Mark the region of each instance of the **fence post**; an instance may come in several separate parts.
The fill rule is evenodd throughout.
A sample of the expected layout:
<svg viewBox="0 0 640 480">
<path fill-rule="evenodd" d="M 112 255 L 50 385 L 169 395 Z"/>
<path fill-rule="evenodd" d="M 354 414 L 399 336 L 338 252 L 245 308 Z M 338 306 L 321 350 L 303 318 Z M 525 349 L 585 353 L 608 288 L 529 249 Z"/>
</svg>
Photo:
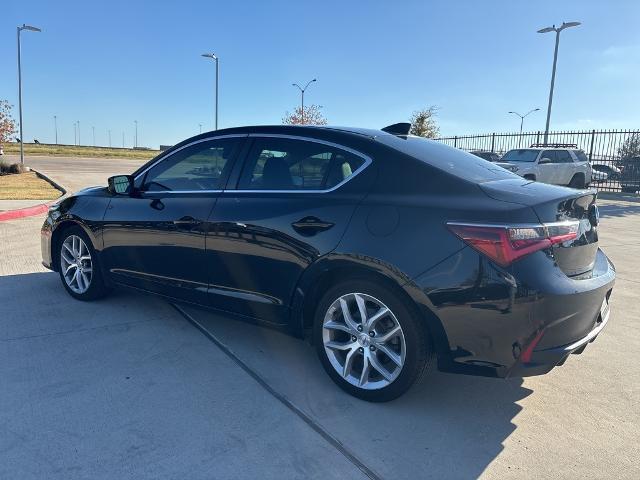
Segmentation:
<svg viewBox="0 0 640 480">
<path fill-rule="evenodd" d="M 495 133 L 492 133 L 492 137 L 491 150 L 492 153 L 496 153 L 494 152 L 495 142 Z"/>
<path fill-rule="evenodd" d="M 593 151 L 595 135 L 595 128 L 591 133 L 590 149 L 589 156 L 589 160 L 591 163 L 592 159 Z"/>
<path fill-rule="evenodd" d="M 539 144 L 540 136 L 540 131 L 538 131 L 537 134 L 536 138 L 536 142 L 534 143 Z"/>
<path fill-rule="evenodd" d="M 457 141 L 458 137 L 456 136 L 454 136 L 454 148 L 457 148 Z"/>
</svg>

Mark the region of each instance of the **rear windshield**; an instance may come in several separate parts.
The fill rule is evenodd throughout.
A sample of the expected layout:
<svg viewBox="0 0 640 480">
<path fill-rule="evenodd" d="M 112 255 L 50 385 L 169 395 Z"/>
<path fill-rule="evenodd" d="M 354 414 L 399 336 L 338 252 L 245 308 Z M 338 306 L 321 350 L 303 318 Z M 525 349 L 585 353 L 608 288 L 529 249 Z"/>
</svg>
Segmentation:
<svg viewBox="0 0 640 480">
<path fill-rule="evenodd" d="M 513 162 L 534 162 L 539 154 L 539 150 L 521 149 L 517 149 L 515 150 L 510 150 L 502 157 L 502 161 Z"/>
<path fill-rule="evenodd" d="M 439 142 L 418 137 L 400 137 L 388 134 L 383 134 L 376 137 L 376 140 L 405 154 L 409 155 L 430 165 L 462 179 L 478 183 L 511 178 L 519 178 L 518 176 L 493 163 L 461 150 L 451 147 Z"/>
</svg>

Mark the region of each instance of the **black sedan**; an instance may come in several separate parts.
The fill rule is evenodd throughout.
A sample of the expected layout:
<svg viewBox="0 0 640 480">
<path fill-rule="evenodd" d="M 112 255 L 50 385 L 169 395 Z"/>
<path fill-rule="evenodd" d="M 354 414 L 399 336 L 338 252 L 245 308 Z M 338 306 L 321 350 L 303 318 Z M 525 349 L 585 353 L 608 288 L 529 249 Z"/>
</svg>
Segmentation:
<svg viewBox="0 0 640 480">
<path fill-rule="evenodd" d="M 329 376 L 347 392 L 369 401 L 386 401 L 402 395 L 432 365 L 443 371 L 500 377 L 544 374 L 595 339 L 609 319 L 608 303 L 615 277 L 614 267 L 598 246 L 596 194 L 590 190 L 577 190 L 528 181 L 480 158 L 436 142 L 405 135 L 397 126 L 382 131 L 346 128 L 263 126 L 220 130 L 193 137 L 164 152 L 132 174 L 109 178 L 108 187 L 95 187 L 78 192 L 53 206 L 42 228 L 43 265 L 59 272 L 64 288 L 79 301 L 99 298 L 116 286 L 125 286 L 218 310 L 311 339 Z"/>
</svg>

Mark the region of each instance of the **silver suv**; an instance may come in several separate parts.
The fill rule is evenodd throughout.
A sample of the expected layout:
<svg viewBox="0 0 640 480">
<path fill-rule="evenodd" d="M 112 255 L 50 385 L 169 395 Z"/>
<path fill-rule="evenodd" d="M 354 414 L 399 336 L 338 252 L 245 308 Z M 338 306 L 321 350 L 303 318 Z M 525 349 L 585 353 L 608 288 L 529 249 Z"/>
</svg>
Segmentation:
<svg viewBox="0 0 640 480">
<path fill-rule="evenodd" d="M 592 170 L 586 155 L 582 150 L 575 148 L 575 145 L 568 146 L 555 144 L 543 146 L 535 145 L 529 148 L 510 150 L 501 158 L 501 162 L 513 165 L 512 171 L 525 178 L 545 183 L 568 186 L 574 188 L 586 188 L 592 180 Z"/>
</svg>

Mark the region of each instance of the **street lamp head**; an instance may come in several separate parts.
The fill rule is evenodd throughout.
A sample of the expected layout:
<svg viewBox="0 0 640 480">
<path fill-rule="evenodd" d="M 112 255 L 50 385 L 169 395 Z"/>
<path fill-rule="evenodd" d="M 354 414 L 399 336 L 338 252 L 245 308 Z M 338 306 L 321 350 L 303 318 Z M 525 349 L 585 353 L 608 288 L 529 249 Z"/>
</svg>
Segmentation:
<svg viewBox="0 0 640 480">
<path fill-rule="evenodd" d="M 581 25 L 581 22 L 563 22 L 563 23 L 560 28 L 560 30 L 567 28 L 573 27 Z"/>
<path fill-rule="evenodd" d="M 212 59 L 217 60 L 217 56 L 213 53 L 204 53 L 206 54 L 202 54 L 201 56 Z"/>
<path fill-rule="evenodd" d="M 37 32 L 41 32 L 41 29 L 36 27 L 24 24 L 20 27 L 18 28 L 21 30 L 25 30 Z"/>
<path fill-rule="evenodd" d="M 550 27 L 546 27 L 537 31 L 537 33 L 546 33 L 554 31 L 557 31 L 554 24 L 554 26 Z"/>
<path fill-rule="evenodd" d="M 539 111 L 540 109 L 541 108 L 537 108 L 532 111 L 536 112 L 534 111 Z"/>
</svg>

